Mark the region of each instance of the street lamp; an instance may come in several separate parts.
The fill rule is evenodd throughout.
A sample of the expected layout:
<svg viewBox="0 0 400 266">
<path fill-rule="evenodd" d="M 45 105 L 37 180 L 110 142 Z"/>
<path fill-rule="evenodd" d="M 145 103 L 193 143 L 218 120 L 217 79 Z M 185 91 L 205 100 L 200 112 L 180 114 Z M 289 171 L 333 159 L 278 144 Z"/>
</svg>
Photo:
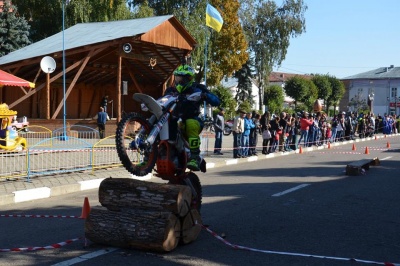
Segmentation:
<svg viewBox="0 0 400 266">
<path fill-rule="evenodd" d="M 66 75 L 65 71 L 66 67 L 65 50 L 65 1 L 67 0 L 63 0 L 62 3 L 62 54 L 63 74 L 63 136 L 59 139 L 62 140 L 68 140 L 68 138 L 66 130 Z"/>
</svg>

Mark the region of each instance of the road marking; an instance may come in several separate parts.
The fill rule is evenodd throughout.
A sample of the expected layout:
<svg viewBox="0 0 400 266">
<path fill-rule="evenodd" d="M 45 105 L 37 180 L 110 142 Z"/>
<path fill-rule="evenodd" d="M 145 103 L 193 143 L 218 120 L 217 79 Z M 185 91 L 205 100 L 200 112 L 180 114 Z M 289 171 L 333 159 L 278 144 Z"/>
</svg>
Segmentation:
<svg viewBox="0 0 400 266">
<path fill-rule="evenodd" d="M 290 189 L 271 195 L 274 197 L 278 197 L 289 193 L 305 187 L 311 185 L 309 184 L 303 184 L 299 185 Z"/>
<path fill-rule="evenodd" d="M 108 249 L 104 249 L 90 253 L 68 260 L 55 264 L 51 265 L 54 266 L 65 266 L 72 265 L 83 262 L 108 253 L 118 250 L 120 248 L 106 248 Z"/>
<path fill-rule="evenodd" d="M 392 156 L 388 156 L 390 157 L 386 157 L 382 159 L 379 159 L 382 161 L 387 160 L 392 158 Z"/>
</svg>

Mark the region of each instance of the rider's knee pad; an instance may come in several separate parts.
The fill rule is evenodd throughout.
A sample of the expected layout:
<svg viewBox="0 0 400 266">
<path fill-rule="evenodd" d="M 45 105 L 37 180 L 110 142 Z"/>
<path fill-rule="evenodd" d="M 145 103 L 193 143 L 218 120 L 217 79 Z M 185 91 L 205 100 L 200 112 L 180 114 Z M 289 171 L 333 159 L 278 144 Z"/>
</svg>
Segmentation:
<svg viewBox="0 0 400 266">
<path fill-rule="evenodd" d="M 198 137 L 189 137 L 188 140 L 189 145 L 189 149 L 198 149 L 200 146 L 200 138 Z"/>
<path fill-rule="evenodd" d="M 201 127 L 199 121 L 195 119 L 187 119 L 185 125 L 186 123 L 185 131 L 188 138 L 195 137 L 197 137 L 197 139 L 200 133 L 201 129 Z"/>
</svg>

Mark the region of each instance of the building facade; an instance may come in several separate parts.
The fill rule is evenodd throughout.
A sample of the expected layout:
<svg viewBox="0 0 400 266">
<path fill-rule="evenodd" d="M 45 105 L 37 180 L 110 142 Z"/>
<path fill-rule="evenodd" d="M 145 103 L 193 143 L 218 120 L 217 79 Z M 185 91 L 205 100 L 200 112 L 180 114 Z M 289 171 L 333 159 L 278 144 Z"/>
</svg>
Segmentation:
<svg viewBox="0 0 400 266">
<path fill-rule="evenodd" d="M 366 72 L 347 77 L 342 79 L 346 87 L 346 95 L 341 104 L 342 109 L 347 109 L 347 111 L 353 111 L 369 109 L 376 115 L 393 114 L 400 115 L 400 67 L 395 67 L 392 65 L 388 67 L 383 67 Z"/>
</svg>

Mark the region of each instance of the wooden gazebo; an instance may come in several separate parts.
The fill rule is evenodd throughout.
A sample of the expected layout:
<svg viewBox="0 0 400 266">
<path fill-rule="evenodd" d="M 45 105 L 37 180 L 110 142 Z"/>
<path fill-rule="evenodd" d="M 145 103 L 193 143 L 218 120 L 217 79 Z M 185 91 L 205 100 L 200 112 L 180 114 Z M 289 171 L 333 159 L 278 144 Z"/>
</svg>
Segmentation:
<svg viewBox="0 0 400 266">
<path fill-rule="evenodd" d="M 138 106 L 132 99 L 132 93 L 141 92 L 157 97 L 163 93 L 174 70 L 182 61 L 195 48 L 196 42 L 177 19 L 173 16 L 159 16 L 132 20 L 78 24 L 69 28 L 64 31 L 4 56 L 0 58 L 0 69 L 8 72 L 36 84 L 35 88 L 29 89 L 3 86 L 0 90 L 0 102 L 6 103 L 20 114 L 30 118 L 51 119 L 63 119 L 63 104 L 65 95 L 66 119 L 83 119 L 91 117 L 98 111 L 102 97 L 108 95 L 110 104 L 108 108 L 109 115 L 112 111 L 115 117 L 119 120 L 123 111 L 128 112 L 138 110 Z M 48 75 L 41 70 L 40 63 L 45 55 L 54 58 L 56 65 L 55 71 Z M 65 69 L 65 84 L 64 82 L 63 69 Z"/>
</svg>

